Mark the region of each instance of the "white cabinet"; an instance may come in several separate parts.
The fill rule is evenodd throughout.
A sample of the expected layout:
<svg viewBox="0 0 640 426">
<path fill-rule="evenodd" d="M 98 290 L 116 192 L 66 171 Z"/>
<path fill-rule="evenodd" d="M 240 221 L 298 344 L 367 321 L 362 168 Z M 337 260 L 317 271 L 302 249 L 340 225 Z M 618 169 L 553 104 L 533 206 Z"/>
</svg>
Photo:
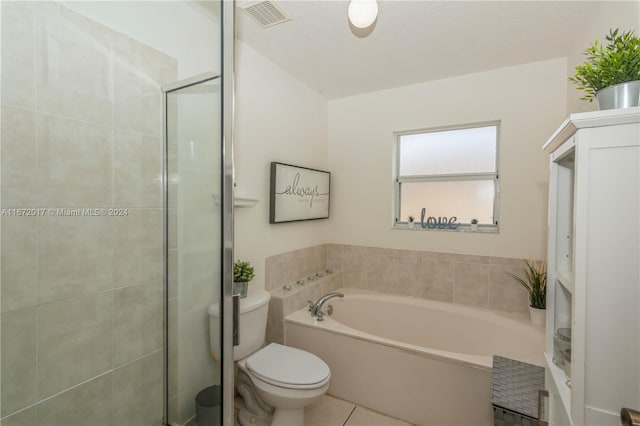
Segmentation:
<svg viewBox="0 0 640 426">
<path fill-rule="evenodd" d="M 565 121 L 544 146 L 550 157 L 547 318 L 546 342 L 547 382 L 550 398 L 549 421 L 553 424 L 594 425 L 620 425 L 619 414 L 622 407 L 640 408 L 640 107 L 575 114 Z M 552 362 L 554 347 L 553 336 L 557 329 L 571 327 L 571 361 L 569 375 Z"/>
</svg>

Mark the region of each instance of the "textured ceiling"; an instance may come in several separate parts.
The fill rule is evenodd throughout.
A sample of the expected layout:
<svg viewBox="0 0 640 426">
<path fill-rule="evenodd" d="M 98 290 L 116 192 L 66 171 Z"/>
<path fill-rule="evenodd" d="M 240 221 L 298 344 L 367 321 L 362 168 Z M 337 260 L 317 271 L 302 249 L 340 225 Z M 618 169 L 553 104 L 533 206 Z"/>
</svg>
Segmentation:
<svg viewBox="0 0 640 426">
<path fill-rule="evenodd" d="M 238 37 L 256 50 L 329 99 L 333 99 L 373 91 L 542 60 L 566 56 L 574 44 L 575 37 L 594 17 L 606 2 L 550 1 L 379 1 L 379 15 L 373 31 L 366 37 L 354 33 L 347 19 L 348 1 L 288 1 L 284 0 L 279 3 L 293 20 L 264 30 L 242 11 L 237 11 Z"/>
</svg>

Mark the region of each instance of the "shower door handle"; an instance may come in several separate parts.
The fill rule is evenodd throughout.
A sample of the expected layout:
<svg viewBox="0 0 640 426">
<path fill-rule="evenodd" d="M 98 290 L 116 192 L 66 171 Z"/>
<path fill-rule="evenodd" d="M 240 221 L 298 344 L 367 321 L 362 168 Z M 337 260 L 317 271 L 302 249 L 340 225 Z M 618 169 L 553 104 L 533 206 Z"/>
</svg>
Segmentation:
<svg viewBox="0 0 640 426">
<path fill-rule="evenodd" d="M 239 295 L 233 295 L 232 298 L 233 302 L 232 307 L 233 305 L 232 325 L 233 329 L 232 334 L 233 342 L 233 346 L 239 346 Z"/>
</svg>

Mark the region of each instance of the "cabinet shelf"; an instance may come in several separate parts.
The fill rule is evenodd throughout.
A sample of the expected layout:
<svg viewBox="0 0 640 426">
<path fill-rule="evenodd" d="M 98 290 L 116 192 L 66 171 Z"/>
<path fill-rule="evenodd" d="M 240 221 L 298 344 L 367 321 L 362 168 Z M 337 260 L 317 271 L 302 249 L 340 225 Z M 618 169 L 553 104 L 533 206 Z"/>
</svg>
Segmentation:
<svg viewBox="0 0 640 426">
<path fill-rule="evenodd" d="M 571 294 L 573 294 L 574 288 L 574 275 L 572 271 L 558 270 L 557 273 L 557 279 L 564 288 Z"/>
<path fill-rule="evenodd" d="M 548 369 L 555 384 L 566 413 L 570 416 L 571 410 L 571 390 L 567 382 L 569 380 L 564 371 L 554 364 L 549 354 L 545 353 L 545 358 Z"/>
</svg>

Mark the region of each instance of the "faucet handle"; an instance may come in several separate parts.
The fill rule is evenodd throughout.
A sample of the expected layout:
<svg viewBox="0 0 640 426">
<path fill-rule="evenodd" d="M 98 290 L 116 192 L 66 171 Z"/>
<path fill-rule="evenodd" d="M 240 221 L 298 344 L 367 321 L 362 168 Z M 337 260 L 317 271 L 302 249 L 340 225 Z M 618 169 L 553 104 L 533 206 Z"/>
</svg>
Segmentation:
<svg viewBox="0 0 640 426">
<path fill-rule="evenodd" d="M 311 300 L 307 300 L 308 306 L 308 311 L 312 311 L 313 307 L 315 303 Z"/>
</svg>

